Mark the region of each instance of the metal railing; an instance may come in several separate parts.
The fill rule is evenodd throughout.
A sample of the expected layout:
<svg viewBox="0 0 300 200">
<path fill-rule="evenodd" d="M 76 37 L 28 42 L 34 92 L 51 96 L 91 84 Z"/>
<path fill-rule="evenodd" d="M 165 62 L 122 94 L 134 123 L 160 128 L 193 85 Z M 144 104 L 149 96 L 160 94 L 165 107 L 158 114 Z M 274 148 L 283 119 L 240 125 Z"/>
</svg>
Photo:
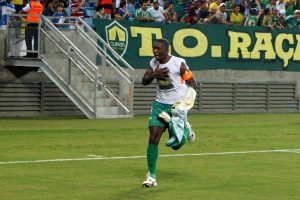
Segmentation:
<svg viewBox="0 0 300 200">
<path fill-rule="evenodd" d="M 9 15 L 7 18 L 6 44 L 5 49 L 5 57 L 13 57 L 26 56 L 26 54 L 34 53 L 39 55 L 40 49 L 40 35 L 41 21 L 37 22 L 28 22 L 26 19 L 27 16 L 38 16 L 39 18 L 39 15 L 35 15 L 31 14 L 30 15 L 20 14 L 16 14 L 14 15 Z M 37 40 L 32 40 L 32 49 L 27 49 L 25 43 L 26 45 L 26 37 L 25 33 L 26 31 L 30 32 L 35 31 L 33 30 L 37 31 Z M 35 41 L 37 41 L 38 42 L 37 49 L 33 49 Z M 29 24 L 34 26 L 32 27 L 28 26 Z"/>
<path fill-rule="evenodd" d="M 122 106 L 127 111 L 132 110 L 132 104 L 128 102 L 132 102 L 132 99 L 128 99 L 128 97 L 132 97 L 134 86 L 133 84 L 134 80 L 134 69 L 117 53 L 87 24 L 80 18 L 65 18 L 64 23 L 60 23 L 58 27 L 61 31 L 72 43 L 83 51 L 88 53 L 86 55 L 99 69 L 101 76 L 101 81 L 113 99 L 114 98 L 120 105 L 124 104 L 128 106 Z M 117 94 L 112 88 L 117 81 L 120 84 L 122 89 Z M 47 17 L 51 22 L 58 18 L 52 17 Z M 71 32 L 68 30 L 70 27 L 73 31 Z"/>
<path fill-rule="evenodd" d="M 41 16 L 38 26 L 38 48 L 34 50 L 26 50 L 24 43 L 26 26 L 28 23 L 21 18 L 28 15 L 11 15 L 8 19 L 8 23 L 6 39 L 6 48 L 5 57 L 19 57 L 24 55 L 24 53 L 34 53 L 51 69 L 51 73 L 61 80 L 55 82 L 60 82 L 67 86 L 80 100 L 87 107 L 97 116 L 97 104 L 100 88 L 104 89 L 115 102 L 129 115 L 133 115 L 133 107 L 134 69 L 95 33 L 82 19 L 75 17 L 69 17 L 61 19 L 57 23 L 57 17 L 49 17 Z M 79 76 L 84 77 L 84 81 L 77 82 L 75 78 Z M 119 90 L 115 91 L 112 86 L 119 83 Z M 85 85 L 90 87 L 85 89 L 90 94 L 83 93 Z M 93 96 L 91 101 L 91 90 Z M 90 85 L 93 85 L 93 89 L 91 89 Z"/>
</svg>

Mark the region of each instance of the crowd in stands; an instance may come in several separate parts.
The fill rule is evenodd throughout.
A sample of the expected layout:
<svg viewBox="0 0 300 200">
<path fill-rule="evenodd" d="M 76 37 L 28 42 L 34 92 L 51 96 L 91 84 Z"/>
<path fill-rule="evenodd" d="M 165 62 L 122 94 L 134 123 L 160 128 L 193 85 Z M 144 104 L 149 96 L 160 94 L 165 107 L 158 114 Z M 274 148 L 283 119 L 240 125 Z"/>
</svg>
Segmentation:
<svg viewBox="0 0 300 200">
<path fill-rule="evenodd" d="M 281 29 L 286 28 L 300 28 L 300 0 L 140 0 L 50 0 L 40 0 L 44 8 L 43 14 L 47 16 L 72 16 L 81 17 L 85 19 L 98 19 L 124 20 L 150 22 L 152 21 L 164 23 L 215 24 L 221 24 L 247 26 L 264 26 L 272 29 L 277 28 Z M 0 0 L 1 10 L 2 11 L 1 26 L 5 25 L 7 14 L 18 13 L 29 0 Z"/>
</svg>

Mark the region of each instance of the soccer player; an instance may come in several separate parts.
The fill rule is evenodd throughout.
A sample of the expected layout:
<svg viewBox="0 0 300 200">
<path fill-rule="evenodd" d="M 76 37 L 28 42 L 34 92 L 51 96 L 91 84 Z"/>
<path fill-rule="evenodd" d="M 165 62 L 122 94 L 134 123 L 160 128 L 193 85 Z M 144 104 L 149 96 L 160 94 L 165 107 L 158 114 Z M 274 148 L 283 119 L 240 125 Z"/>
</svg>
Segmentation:
<svg viewBox="0 0 300 200">
<path fill-rule="evenodd" d="M 168 54 L 169 46 L 169 42 L 165 39 L 157 39 L 153 45 L 153 51 L 154 57 L 150 62 L 150 66 L 146 71 L 142 79 L 142 85 L 149 85 L 155 78 L 157 83 L 156 99 L 152 104 L 151 114 L 148 122 L 150 134 L 147 151 L 148 172 L 146 179 L 143 183 L 143 187 L 150 187 L 157 186 L 156 175 L 156 164 L 158 157 L 158 145 L 163 132 L 168 128 L 170 128 L 168 123 L 161 117 L 161 113 L 166 113 L 170 116 L 172 116 L 171 110 L 172 106 L 186 95 L 189 85 L 195 89 L 197 88 L 197 84 L 184 59 Z M 185 143 L 185 139 L 192 140 L 192 136 L 194 139 L 194 134 L 189 123 L 185 121 L 184 133 L 186 137 L 183 139 L 181 144 L 177 148 L 172 146 L 173 149 L 177 150 Z"/>
</svg>

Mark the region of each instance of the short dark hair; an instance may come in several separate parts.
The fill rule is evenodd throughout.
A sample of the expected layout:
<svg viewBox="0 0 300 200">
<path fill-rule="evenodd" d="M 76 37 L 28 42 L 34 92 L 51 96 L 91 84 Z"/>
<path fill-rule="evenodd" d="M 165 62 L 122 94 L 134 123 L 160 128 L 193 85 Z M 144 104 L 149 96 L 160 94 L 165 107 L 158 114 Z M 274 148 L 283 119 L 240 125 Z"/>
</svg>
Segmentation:
<svg viewBox="0 0 300 200">
<path fill-rule="evenodd" d="M 168 5 L 169 6 L 170 5 L 174 5 L 174 2 L 170 1 Z"/>
<path fill-rule="evenodd" d="M 164 44 L 162 45 L 166 47 L 166 49 L 169 49 L 169 41 L 168 40 L 164 38 L 159 38 L 161 39 L 156 39 L 155 43 L 156 42 Z"/>
<path fill-rule="evenodd" d="M 64 4 L 60 2 L 57 7 L 64 7 Z"/>
<path fill-rule="evenodd" d="M 96 8 L 97 13 L 98 12 L 104 8 L 104 6 L 102 5 L 98 5 Z"/>
<path fill-rule="evenodd" d="M 119 7 L 120 5 L 120 8 L 124 7 L 126 5 L 126 1 L 121 1 Z"/>
</svg>

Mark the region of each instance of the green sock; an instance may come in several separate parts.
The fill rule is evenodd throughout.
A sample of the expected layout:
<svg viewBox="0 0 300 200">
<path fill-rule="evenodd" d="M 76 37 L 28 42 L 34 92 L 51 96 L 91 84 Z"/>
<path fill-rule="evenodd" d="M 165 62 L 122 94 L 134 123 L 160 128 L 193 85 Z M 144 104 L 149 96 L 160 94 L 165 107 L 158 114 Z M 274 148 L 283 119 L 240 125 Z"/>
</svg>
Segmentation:
<svg viewBox="0 0 300 200">
<path fill-rule="evenodd" d="M 183 139 L 182 137 L 182 142 L 180 143 L 185 144 L 189 134 L 189 129 L 186 127 L 185 126 L 184 132 Z"/>
<path fill-rule="evenodd" d="M 150 175 L 152 178 L 156 179 L 156 164 L 158 157 L 158 145 L 156 144 L 148 144 L 147 152 L 147 156 L 148 168 Z"/>
</svg>

